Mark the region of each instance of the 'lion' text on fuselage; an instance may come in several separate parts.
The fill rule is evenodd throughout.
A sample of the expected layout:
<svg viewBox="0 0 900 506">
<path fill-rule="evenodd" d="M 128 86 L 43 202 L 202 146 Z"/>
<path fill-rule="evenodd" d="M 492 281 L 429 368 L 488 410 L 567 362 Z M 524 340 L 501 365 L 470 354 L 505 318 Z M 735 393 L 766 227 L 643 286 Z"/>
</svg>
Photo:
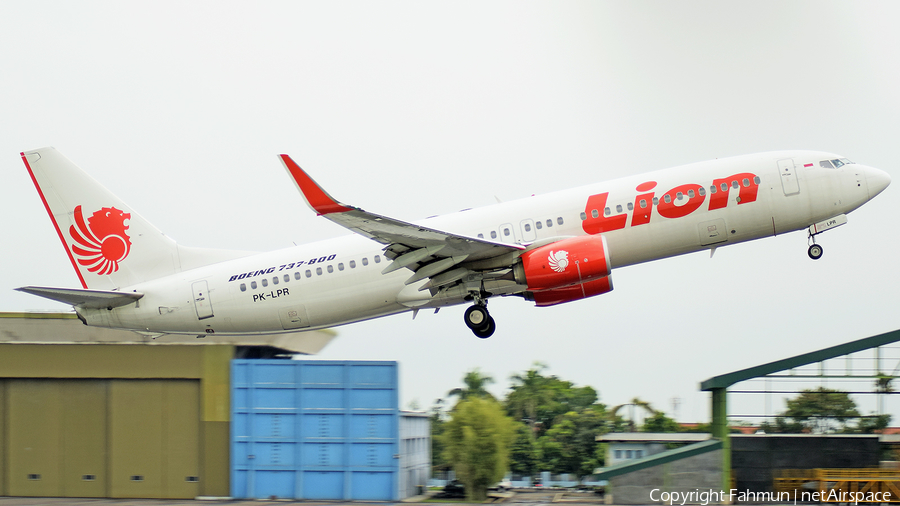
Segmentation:
<svg viewBox="0 0 900 506">
<path fill-rule="evenodd" d="M 658 198 L 653 191 L 657 184 L 654 180 L 637 185 L 636 191 L 641 192 L 636 196 L 633 204 L 632 227 L 650 223 L 653 206 L 661 217 L 671 219 L 684 217 L 696 211 L 706 199 L 707 189 L 703 186 L 696 184 L 684 184 L 671 189 Z M 730 189 L 739 189 L 737 200 L 738 205 L 756 202 L 760 180 L 758 176 L 750 172 L 735 174 L 727 178 L 715 179 L 709 189 L 709 211 L 727 207 Z M 581 228 L 588 234 L 597 234 L 625 228 L 628 221 L 628 211 L 617 211 L 614 215 L 607 209 L 608 191 L 588 197 Z M 685 203 L 677 206 L 676 201 L 681 201 L 687 198 Z"/>
</svg>

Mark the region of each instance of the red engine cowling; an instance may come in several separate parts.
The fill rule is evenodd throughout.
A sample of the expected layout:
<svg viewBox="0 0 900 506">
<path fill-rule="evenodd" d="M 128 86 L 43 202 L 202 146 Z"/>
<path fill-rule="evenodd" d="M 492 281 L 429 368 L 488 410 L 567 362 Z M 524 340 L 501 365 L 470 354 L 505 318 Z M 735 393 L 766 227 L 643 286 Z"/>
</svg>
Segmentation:
<svg viewBox="0 0 900 506">
<path fill-rule="evenodd" d="M 553 290 L 574 285 L 578 285 L 603 278 L 610 274 L 611 268 L 606 240 L 603 235 L 595 235 L 571 238 L 555 242 L 524 253 L 521 257 L 521 263 L 516 266 L 515 276 L 517 283 L 526 285 L 529 291 Z"/>
<path fill-rule="evenodd" d="M 609 292 L 613 289 L 611 278 L 608 276 L 603 278 L 581 284 L 558 289 L 533 292 L 525 292 L 525 296 L 526 300 L 534 301 L 536 306 L 541 307 L 554 305 L 599 295 Z"/>
</svg>

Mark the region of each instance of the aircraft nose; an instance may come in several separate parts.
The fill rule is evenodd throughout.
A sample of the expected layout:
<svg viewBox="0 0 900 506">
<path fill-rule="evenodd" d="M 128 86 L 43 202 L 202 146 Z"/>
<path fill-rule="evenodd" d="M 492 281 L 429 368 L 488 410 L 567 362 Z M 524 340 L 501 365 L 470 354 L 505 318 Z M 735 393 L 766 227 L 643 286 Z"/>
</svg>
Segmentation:
<svg viewBox="0 0 900 506">
<path fill-rule="evenodd" d="M 869 167 L 867 167 L 866 174 L 866 178 L 869 194 L 869 198 L 873 198 L 887 188 L 891 182 L 891 178 L 889 174 L 881 170 Z"/>
</svg>

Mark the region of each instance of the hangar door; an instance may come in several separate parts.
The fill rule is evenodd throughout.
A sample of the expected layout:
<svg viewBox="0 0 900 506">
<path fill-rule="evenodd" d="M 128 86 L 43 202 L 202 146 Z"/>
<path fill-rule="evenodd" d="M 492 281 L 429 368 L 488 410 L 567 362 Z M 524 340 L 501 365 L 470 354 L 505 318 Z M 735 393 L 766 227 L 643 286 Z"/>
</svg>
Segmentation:
<svg viewBox="0 0 900 506">
<path fill-rule="evenodd" d="M 199 495 L 199 380 L 49 379 L 0 379 L 0 428 L 5 428 L 7 437 L 4 443 L 5 462 L 0 462 L 0 468 L 10 496 L 148 498 L 193 498 Z"/>
</svg>

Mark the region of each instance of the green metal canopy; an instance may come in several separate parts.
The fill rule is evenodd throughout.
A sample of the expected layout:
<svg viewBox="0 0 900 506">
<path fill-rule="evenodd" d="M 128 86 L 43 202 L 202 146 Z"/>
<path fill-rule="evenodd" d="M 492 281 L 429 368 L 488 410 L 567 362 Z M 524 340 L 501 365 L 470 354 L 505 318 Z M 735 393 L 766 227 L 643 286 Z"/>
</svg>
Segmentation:
<svg viewBox="0 0 900 506">
<path fill-rule="evenodd" d="M 699 443 L 691 444 L 678 448 L 666 451 L 639 459 L 632 460 L 602 469 L 602 470 L 591 477 L 596 480 L 602 480 L 671 462 L 698 455 L 723 448 L 723 443 L 719 440 L 710 440 Z"/>
<path fill-rule="evenodd" d="M 753 367 L 717 376 L 701 382 L 701 391 L 709 391 L 727 388 L 735 383 L 819 362 L 900 341 L 900 329 L 890 332 L 842 344 Z"/>
</svg>

